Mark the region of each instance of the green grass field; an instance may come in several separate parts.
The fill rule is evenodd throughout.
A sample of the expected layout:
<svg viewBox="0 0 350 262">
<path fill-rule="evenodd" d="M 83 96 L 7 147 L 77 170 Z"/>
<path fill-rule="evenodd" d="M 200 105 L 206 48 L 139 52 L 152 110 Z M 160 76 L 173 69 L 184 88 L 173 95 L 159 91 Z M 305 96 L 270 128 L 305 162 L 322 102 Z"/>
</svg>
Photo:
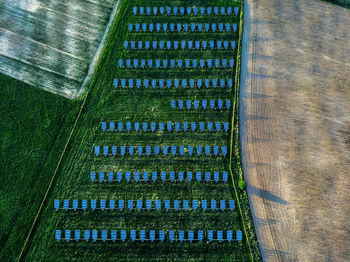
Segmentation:
<svg viewBox="0 0 350 262">
<path fill-rule="evenodd" d="M 350 8 L 350 0 L 322 0 L 324 1 L 332 3 L 346 8 Z"/>
<path fill-rule="evenodd" d="M 118 58 L 158 59 L 205 59 L 209 58 L 226 59 L 237 58 L 237 54 L 231 50 L 162 50 L 125 50 L 123 46 L 124 40 L 230 40 L 238 40 L 238 32 L 194 33 L 189 32 L 143 33 L 128 32 L 128 23 L 235 23 L 239 25 L 240 19 L 236 16 L 192 16 L 188 17 L 160 16 L 141 17 L 132 15 L 132 7 L 145 5 L 144 1 L 131 1 L 121 0 L 121 5 L 110 40 L 108 48 L 86 100 L 85 106 L 59 171 L 55 185 L 49 197 L 24 257 L 24 261 L 159 261 L 169 260 L 184 261 L 248 261 L 251 255 L 245 238 L 242 242 L 220 243 L 216 242 L 171 243 L 167 240 L 163 243 L 115 242 L 55 242 L 55 229 L 85 230 L 120 229 L 171 230 L 243 230 L 242 218 L 238 209 L 233 212 L 225 211 L 188 211 L 160 211 L 94 211 L 54 211 L 53 203 L 55 199 L 108 199 L 171 199 L 209 199 L 224 200 L 236 199 L 232 181 L 228 183 L 184 182 L 180 183 L 160 182 L 117 182 L 91 183 L 90 178 L 90 171 L 103 172 L 114 171 L 177 171 L 229 171 L 229 157 L 201 156 L 192 157 L 184 156 L 136 156 L 130 157 L 94 156 L 94 145 L 104 146 L 139 145 L 194 145 L 230 145 L 230 133 L 200 131 L 181 133 L 155 132 L 106 133 L 101 132 L 101 121 L 177 122 L 221 122 L 230 121 L 233 116 L 233 110 L 171 110 L 170 100 L 231 99 L 232 103 L 236 99 L 234 89 L 224 88 L 171 88 L 125 89 L 113 87 L 113 78 L 200 79 L 213 78 L 235 78 L 237 68 L 187 69 L 118 69 Z M 148 6 L 181 6 L 186 1 L 147 1 Z M 219 0 L 214 3 L 219 6 L 240 6 L 238 2 Z M 193 5 L 208 5 L 208 1 L 194 1 Z M 253 253 L 253 261 L 260 260 L 259 255 Z"/>
<path fill-rule="evenodd" d="M 0 143 L 1 147 L 0 162 L 1 167 L 0 184 L 0 261 L 14 261 L 17 256 L 26 236 L 46 190 L 59 156 L 66 141 L 66 137 L 70 130 L 72 123 L 69 119 L 74 119 L 78 109 L 77 102 L 72 102 L 64 98 L 51 94 L 18 81 L 4 75 L 0 75 Z"/>
</svg>

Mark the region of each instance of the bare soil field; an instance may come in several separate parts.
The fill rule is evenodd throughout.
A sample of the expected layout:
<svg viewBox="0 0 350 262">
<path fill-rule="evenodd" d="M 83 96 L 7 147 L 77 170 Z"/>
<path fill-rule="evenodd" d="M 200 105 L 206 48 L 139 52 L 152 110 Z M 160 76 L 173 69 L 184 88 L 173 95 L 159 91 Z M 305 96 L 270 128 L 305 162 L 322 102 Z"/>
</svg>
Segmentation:
<svg viewBox="0 0 350 262">
<path fill-rule="evenodd" d="M 12 0 L 8 1 L 0 1 L 0 72 L 32 85 L 69 98 L 74 98 L 83 92 L 87 84 L 84 81 L 90 69 L 90 64 L 95 64 L 94 58 L 98 56 L 100 50 L 99 46 L 104 36 L 111 14 L 114 12 L 117 0 L 90 1 L 78 0 L 67 1 L 53 0 Z"/>
<path fill-rule="evenodd" d="M 240 124 L 242 153 L 245 178 L 248 185 L 248 192 L 261 251 L 265 261 L 350 261 L 350 83 L 350 10 L 316 0 L 246 0 L 245 5 L 245 19 L 243 43 L 240 109 Z"/>
</svg>

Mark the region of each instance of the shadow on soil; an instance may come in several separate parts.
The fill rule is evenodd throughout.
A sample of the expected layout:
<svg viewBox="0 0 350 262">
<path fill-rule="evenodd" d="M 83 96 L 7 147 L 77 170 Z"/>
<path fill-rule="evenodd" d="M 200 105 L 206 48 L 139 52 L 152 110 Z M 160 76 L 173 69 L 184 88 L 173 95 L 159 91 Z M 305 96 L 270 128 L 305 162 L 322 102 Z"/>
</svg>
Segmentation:
<svg viewBox="0 0 350 262">
<path fill-rule="evenodd" d="M 256 226 L 264 226 L 277 224 L 277 220 L 272 219 L 256 218 Z"/>
<path fill-rule="evenodd" d="M 255 99 L 264 98 L 271 98 L 272 96 L 267 95 L 263 94 L 259 94 L 253 93 L 255 94 L 246 94 L 243 96 L 242 94 L 242 98 L 246 99 L 249 98 Z"/>
<path fill-rule="evenodd" d="M 247 115 L 246 118 L 247 121 L 252 120 L 271 120 L 271 117 L 265 116 L 259 115 L 261 116 L 257 115 Z"/>
<path fill-rule="evenodd" d="M 268 191 L 263 189 L 260 189 L 254 186 L 249 185 L 248 187 L 248 191 L 251 195 L 252 194 L 259 196 L 261 198 L 277 203 L 285 205 L 289 204 L 288 203 L 288 202 L 275 195 Z"/>
<path fill-rule="evenodd" d="M 278 257 L 287 255 L 288 253 L 283 251 L 277 250 L 263 249 L 264 255 L 264 259 L 266 259 L 270 257 L 274 257 L 278 256 Z"/>
</svg>

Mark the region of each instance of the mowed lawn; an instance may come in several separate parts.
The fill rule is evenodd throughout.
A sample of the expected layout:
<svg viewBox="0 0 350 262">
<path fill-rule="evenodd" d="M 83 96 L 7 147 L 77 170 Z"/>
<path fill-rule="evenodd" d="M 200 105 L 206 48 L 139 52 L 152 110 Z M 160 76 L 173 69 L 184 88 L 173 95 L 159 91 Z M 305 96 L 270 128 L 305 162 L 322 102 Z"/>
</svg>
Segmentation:
<svg viewBox="0 0 350 262">
<path fill-rule="evenodd" d="M 1 168 L 0 177 L 0 261 L 14 261 L 17 256 L 36 214 L 51 177 L 72 125 L 79 103 L 54 95 L 28 85 L 4 75 L 0 75 L 0 164 Z"/>
<path fill-rule="evenodd" d="M 185 171 L 218 172 L 229 171 L 229 156 L 204 156 L 204 145 L 230 146 L 230 132 L 209 132 L 207 128 L 201 133 L 197 124 L 197 131 L 177 132 L 157 131 L 101 132 L 101 122 L 125 122 L 143 122 L 219 122 L 223 123 L 232 120 L 232 109 L 198 109 L 185 110 L 171 109 L 171 100 L 203 100 L 218 99 L 235 101 L 234 92 L 227 85 L 223 88 L 219 87 L 169 88 L 123 88 L 113 86 L 113 79 L 173 79 L 194 79 L 234 79 L 236 67 L 214 68 L 185 68 L 184 62 L 181 69 L 176 68 L 158 69 L 153 65 L 152 69 L 119 68 L 118 59 L 176 59 L 236 59 L 237 55 L 231 48 L 224 50 L 210 49 L 209 40 L 238 40 L 238 32 L 233 32 L 232 23 L 239 25 L 239 17 L 234 15 L 228 16 L 215 15 L 211 16 L 134 16 L 132 6 L 188 6 L 187 1 L 132 1 L 120 0 L 121 4 L 113 33 L 107 50 L 86 101 L 84 109 L 59 173 L 58 177 L 25 256 L 25 261 L 143 261 L 155 260 L 162 261 L 169 259 L 177 261 L 249 261 L 249 251 L 246 241 L 239 242 L 208 243 L 207 238 L 202 242 L 153 242 L 105 242 L 65 241 L 55 242 L 55 230 L 71 230 L 74 239 L 74 230 L 118 230 L 118 239 L 122 229 L 131 230 L 196 230 L 233 231 L 242 230 L 242 220 L 237 209 L 233 211 L 164 211 L 136 211 L 102 210 L 72 211 L 54 210 L 54 199 L 69 199 L 71 205 L 73 199 L 87 199 L 90 206 L 90 199 L 125 199 L 179 200 L 188 199 L 227 200 L 236 200 L 230 175 L 228 183 L 218 182 L 196 182 L 194 177 L 192 182 L 161 182 L 159 178 L 160 171 Z M 173 155 L 163 156 L 162 151 L 159 155 L 125 156 L 100 155 L 96 157 L 94 153 L 94 145 L 105 146 L 158 146 L 202 145 L 202 156 Z M 188 23 L 231 23 L 231 32 L 175 32 L 129 32 L 127 24 L 144 23 Z M 124 50 L 124 40 L 135 41 L 186 40 L 201 41 L 206 40 L 208 44 L 207 50 L 182 49 L 174 50 Z M 101 172 L 116 172 L 121 171 L 158 172 L 158 182 L 116 182 L 90 182 L 90 171 Z M 195 6 L 240 6 L 236 1 L 196 1 L 191 4 Z"/>
</svg>

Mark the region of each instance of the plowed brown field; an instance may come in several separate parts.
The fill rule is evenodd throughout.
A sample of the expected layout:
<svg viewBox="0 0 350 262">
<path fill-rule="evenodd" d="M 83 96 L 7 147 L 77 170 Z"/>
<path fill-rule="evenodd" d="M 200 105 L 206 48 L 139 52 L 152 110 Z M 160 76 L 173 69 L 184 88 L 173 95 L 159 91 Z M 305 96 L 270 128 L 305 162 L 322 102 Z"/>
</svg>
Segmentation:
<svg viewBox="0 0 350 262">
<path fill-rule="evenodd" d="M 253 215 L 261 250 L 265 261 L 350 261 L 350 10 L 316 0 L 246 0 L 245 14 L 242 79 L 240 111 L 240 120 L 243 163 Z"/>
</svg>

